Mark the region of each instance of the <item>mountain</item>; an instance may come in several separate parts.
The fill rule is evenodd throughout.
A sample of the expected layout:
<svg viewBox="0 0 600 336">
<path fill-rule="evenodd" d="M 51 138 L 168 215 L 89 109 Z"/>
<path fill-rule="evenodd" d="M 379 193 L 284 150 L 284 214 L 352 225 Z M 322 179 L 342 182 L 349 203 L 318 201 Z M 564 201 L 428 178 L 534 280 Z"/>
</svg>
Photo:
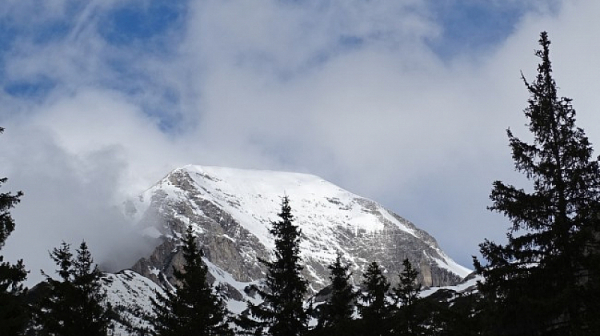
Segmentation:
<svg viewBox="0 0 600 336">
<path fill-rule="evenodd" d="M 228 295 L 240 301 L 248 294 L 243 292 L 244 284 L 258 281 L 264 277 L 265 267 L 257 260 L 270 258 L 274 243 L 268 231 L 272 221 L 277 219 L 282 195 L 288 195 L 297 226 L 302 230 L 301 253 L 305 266 L 304 272 L 313 293 L 323 288 L 328 282 L 328 265 L 333 262 L 338 251 L 351 266 L 354 284 L 360 283 L 362 272 L 371 261 L 377 261 L 385 270 L 392 284 L 396 281 L 405 257 L 420 271 L 420 282 L 426 286 L 440 286 L 455 285 L 471 272 L 453 261 L 440 249 L 433 237 L 410 222 L 371 200 L 358 196 L 316 176 L 306 174 L 211 167 L 189 165 L 173 171 L 138 197 L 125 203 L 125 211 L 146 236 L 156 240 L 157 246 L 153 253 L 137 262 L 131 269 L 163 286 L 172 279 L 172 268 L 181 266 L 182 256 L 177 247 L 187 226 L 191 223 L 208 260 L 213 266 L 212 278 L 228 279 L 223 285 L 228 288 Z"/>
<path fill-rule="evenodd" d="M 423 292 L 424 297 L 440 292 L 443 300 L 449 300 L 457 293 L 472 289 L 475 279 L 464 278 L 472 272 L 456 263 L 439 248 L 434 238 L 408 221 L 373 201 L 354 194 L 313 175 L 293 173 L 196 166 L 189 165 L 174 170 L 153 186 L 137 197 L 125 202 L 124 210 L 133 223 L 156 247 L 152 253 L 136 262 L 131 268 L 114 274 L 106 273 L 102 280 L 108 296 L 108 301 L 116 311 L 113 335 L 129 336 L 147 334 L 148 323 L 146 318 L 152 314 L 151 298 L 172 287 L 173 268 L 182 269 L 183 257 L 180 250 L 181 238 L 190 223 L 205 254 L 210 280 L 224 297 L 228 309 L 234 314 L 240 314 L 246 307 L 246 301 L 261 302 L 249 285 L 260 285 L 266 271 L 259 259 L 271 259 L 274 242 L 268 231 L 280 210 L 282 196 L 288 195 L 296 224 L 302 229 L 301 254 L 305 265 L 304 274 L 310 283 L 311 295 L 327 286 L 329 274 L 327 266 L 333 262 L 337 253 L 341 253 L 343 260 L 350 263 L 353 274 L 352 281 L 358 286 L 362 280 L 362 272 L 371 261 L 377 261 L 384 269 L 390 281 L 396 283 L 403 258 L 408 258 L 420 272 L 419 281 L 427 287 L 436 287 Z M 315 295 L 312 300 L 318 305 L 320 295 Z"/>
</svg>

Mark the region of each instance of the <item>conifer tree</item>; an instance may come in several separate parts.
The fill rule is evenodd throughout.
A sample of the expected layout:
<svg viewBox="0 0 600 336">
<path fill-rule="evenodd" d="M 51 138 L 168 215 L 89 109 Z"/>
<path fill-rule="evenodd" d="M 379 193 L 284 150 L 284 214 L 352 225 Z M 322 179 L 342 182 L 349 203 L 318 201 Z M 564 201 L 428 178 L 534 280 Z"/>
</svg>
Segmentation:
<svg viewBox="0 0 600 336">
<path fill-rule="evenodd" d="M 423 333 L 423 329 L 420 323 L 420 319 L 417 315 L 416 304 L 417 306 L 418 297 L 421 291 L 421 284 L 417 282 L 418 272 L 412 265 L 408 259 L 404 259 L 403 264 L 403 270 L 399 275 L 399 282 L 393 290 L 396 301 L 400 306 L 394 319 L 395 333 L 399 335 L 420 335 Z"/>
<path fill-rule="evenodd" d="M 271 261 L 260 260 L 267 266 L 267 273 L 265 285 L 266 289 L 257 288 L 258 293 L 264 301 L 260 305 L 255 305 L 249 302 L 248 307 L 252 318 L 242 318 L 238 323 L 248 334 L 282 336 L 297 336 L 306 334 L 308 327 L 308 315 L 303 306 L 303 301 L 307 291 L 307 282 L 301 275 L 302 269 L 299 244 L 301 232 L 299 228 L 294 224 L 288 197 L 286 195 L 282 201 L 281 211 L 278 215 L 280 220 L 273 222 L 270 232 L 275 238 L 275 260 Z"/>
<path fill-rule="evenodd" d="M 106 293 L 102 288 L 101 277 L 102 275 L 96 264 L 94 264 L 93 259 L 85 241 L 83 241 L 77 251 L 77 256 L 73 261 L 73 283 L 79 297 L 79 302 L 81 306 L 80 312 L 81 316 L 78 321 L 81 329 L 86 331 L 86 335 L 104 335 L 111 327 L 110 318 L 111 308 L 106 301 L 107 297 Z"/>
<path fill-rule="evenodd" d="M 539 41 L 542 48 L 535 53 L 541 59 L 536 80 L 530 84 L 523 78 L 530 95 L 528 106 L 524 111 L 533 137 L 533 143 L 523 142 L 507 130 L 516 170 L 523 173 L 532 183 L 530 191 L 496 181 L 490 197 L 494 204 L 489 209 L 503 214 L 513 223 L 507 235 L 508 241 L 504 246 L 487 240 L 479 246 L 486 261 L 485 265 L 474 259 L 476 269 L 486 280 L 479 285 L 488 318 L 484 322 L 490 334 L 499 335 L 599 335 L 598 282 L 598 245 L 597 234 L 600 230 L 600 173 L 598 160 L 592 158 L 592 147 L 582 129 L 575 126 L 575 112 L 569 98 L 559 98 L 551 67 L 548 35 L 543 32 Z"/>
<path fill-rule="evenodd" d="M 442 330 L 441 335 L 454 336 L 461 336 L 482 335 L 481 312 L 481 299 L 479 293 L 456 293 L 447 306 L 434 312 L 432 325 L 438 324 L 442 326 Z"/>
<path fill-rule="evenodd" d="M 23 300 L 25 289 L 22 283 L 26 279 L 27 273 L 21 259 L 14 265 L 4 261 L 4 257 L 0 254 L 0 335 L 19 335 L 23 332 L 28 319 L 28 312 Z M 0 193 L 0 251 L 4 245 L 6 240 L 15 228 L 15 223 L 9 211 L 21 200 L 22 192 L 18 192 L 15 194 L 9 192 L 5 193 Z M 6 182 L 8 178 L 0 178 L 0 186 Z M 4 129 L 0 127 L 0 134 Z"/>
<path fill-rule="evenodd" d="M 338 254 L 334 263 L 328 266 L 330 271 L 331 291 L 329 299 L 320 306 L 320 311 L 316 334 L 332 336 L 345 336 L 352 335 L 355 331 L 354 319 L 353 316 L 355 308 L 355 304 L 358 294 L 353 289 L 349 280 L 351 276 L 348 264 L 343 265 L 341 259 L 341 254 Z"/>
<path fill-rule="evenodd" d="M 41 335 L 50 335 L 73 336 L 83 335 L 96 336 L 105 336 L 111 327 L 109 318 L 110 308 L 103 305 L 106 299 L 106 295 L 101 289 L 101 274 L 97 267 L 94 263 L 85 241 L 80 245 L 75 258 L 70 251 L 70 245 L 63 242 L 59 248 L 54 248 L 50 255 L 53 261 L 57 264 L 60 281 L 44 274 L 48 288 L 48 295 L 41 302 L 37 310 L 36 323 Z"/>
<path fill-rule="evenodd" d="M 154 334 L 158 336 L 222 336 L 233 335 L 228 323 L 228 314 L 223 301 L 213 290 L 207 280 L 208 269 L 202 258 L 202 251 L 198 248 L 191 224 L 187 229 L 183 244 L 183 255 L 185 263 L 182 270 L 174 270 L 174 275 L 177 282 L 175 292 L 168 291 L 164 297 L 160 295 L 152 302 L 155 315 L 152 321 L 154 328 Z"/>
<path fill-rule="evenodd" d="M 372 262 L 363 275 L 363 292 L 360 297 L 361 301 L 358 307 L 361 317 L 361 327 L 363 335 L 382 336 L 391 335 L 391 321 L 393 309 L 391 303 L 386 299 L 390 288 L 390 284 L 385 276 L 377 262 Z"/>
</svg>

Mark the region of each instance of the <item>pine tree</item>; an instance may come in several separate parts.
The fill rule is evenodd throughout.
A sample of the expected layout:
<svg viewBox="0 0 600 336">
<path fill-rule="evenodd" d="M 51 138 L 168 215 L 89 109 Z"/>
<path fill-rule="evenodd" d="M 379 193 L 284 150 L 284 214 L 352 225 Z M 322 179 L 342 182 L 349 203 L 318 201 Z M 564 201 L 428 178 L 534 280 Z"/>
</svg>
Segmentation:
<svg viewBox="0 0 600 336">
<path fill-rule="evenodd" d="M 417 282 L 418 272 L 412 265 L 408 259 L 404 259 L 403 264 L 403 270 L 399 275 L 399 283 L 393 290 L 396 301 L 401 305 L 395 315 L 394 322 L 395 328 L 395 333 L 399 335 L 421 335 L 424 331 L 421 325 L 420 317 L 417 314 L 416 306 L 421 289 L 421 284 Z"/>
<path fill-rule="evenodd" d="M 441 320 L 445 320 L 443 324 L 443 331 L 442 335 L 455 336 L 459 336 L 482 335 L 481 312 L 481 299 L 479 293 L 455 293 L 448 306 L 440 312 L 437 318 Z"/>
<path fill-rule="evenodd" d="M 45 282 L 48 288 L 48 293 L 38 305 L 36 320 L 37 328 L 40 328 L 40 335 L 74 335 L 76 321 L 70 305 L 75 301 L 75 291 L 71 278 L 73 255 L 70 250 L 70 244 L 63 242 L 59 248 L 54 248 L 50 255 L 51 259 L 56 263 L 59 268 L 56 272 L 59 276 L 61 280 L 56 280 L 47 275 L 42 272 L 46 278 Z"/>
<path fill-rule="evenodd" d="M 379 266 L 377 262 L 372 262 L 363 275 L 363 292 L 360 297 L 362 303 L 358 307 L 361 317 L 361 328 L 364 335 L 380 336 L 391 335 L 391 321 L 393 310 L 391 303 L 386 299 L 390 288 L 390 284 Z"/>
<path fill-rule="evenodd" d="M 4 261 L 4 257 L 0 254 L 0 335 L 18 335 L 23 332 L 28 319 L 28 311 L 23 298 L 26 291 L 22 283 L 26 279 L 27 273 L 21 259 L 14 265 Z M 9 193 L 0 193 L 0 251 L 4 245 L 8 236 L 12 233 L 15 228 L 15 223 L 9 211 L 20 201 L 23 192 L 18 192 L 15 194 Z M 0 186 L 6 182 L 8 178 L 0 178 Z M 0 127 L 0 134 L 4 129 Z"/>
<path fill-rule="evenodd" d="M 48 294 L 39 304 L 36 320 L 41 335 L 50 335 L 73 336 L 83 335 L 96 336 L 106 336 L 111 326 L 109 316 L 111 312 L 110 307 L 103 306 L 106 296 L 101 287 L 101 274 L 94 262 L 84 240 L 77 251 L 76 259 L 70 251 L 70 245 L 63 242 L 59 248 L 54 248 L 50 255 L 53 261 L 57 264 L 60 281 L 45 274 Z"/>
<path fill-rule="evenodd" d="M 214 293 L 212 288 L 208 283 L 207 278 L 208 270 L 202 258 L 202 251 L 198 248 L 191 224 L 187 229 L 183 244 L 183 255 L 185 262 L 182 270 L 173 270 L 176 282 L 176 291 L 167 291 L 165 298 L 159 294 L 157 300 L 153 300 L 153 307 L 155 316 L 152 322 L 156 336 L 222 336 L 233 335 L 228 325 L 228 314 L 223 301 L 218 295 Z"/>
<path fill-rule="evenodd" d="M 409 306 L 414 305 L 417 300 L 422 288 L 421 284 L 417 282 L 417 280 L 419 273 L 412 265 L 408 259 L 404 259 L 403 264 L 403 271 L 399 275 L 399 281 L 398 285 L 394 288 L 394 292 L 397 299 L 399 303 L 403 306 Z"/>
<path fill-rule="evenodd" d="M 528 125 L 533 137 L 533 143 L 526 143 L 507 131 L 516 169 L 532 181 L 531 192 L 495 181 L 490 198 L 494 202 L 490 209 L 504 214 L 513 223 L 507 235 L 508 243 L 503 245 L 486 240 L 480 246 L 481 253 L 488 264 L 484 265 L 474 258 L 476 270 L 486 279 L 479 287 L 486 305 L 488 333 L 498 335 L 600 335 L 598 327 L 598 282 L 598 245 L 597 234 L 600 230 L 600 173 L 598 160 L 592 159 L 592 147 L 582 129 L 575 126 L 575 111 L 571 104 L 571 99 L 558 97 L 549 56 L 550 41 L 544 31 L 539 41 L 542 48 L 535 53 L 541 59 L 536 80 L 530 84 L 523 78 L 531 96 L 524 112 L 529 121 Z"/>
<path fill-rule="evenodd" d="M 248 307 L 252 318 L 243 318 L 237 322 L 248 334 L 280 336 L 296 336 L 303 335 L 307 332 L 308 315 L 303 306 L 303 299 L 307 292 L 307 282 L 301 275 L 302 268 L 299 245 L 301 232 L 298 227 L 293 224 L 293 217 L 287 196 L 282 199 L 281 211 L 278 215 L 281 220 L 273 222 L 270 232 L 275 238 L 275 260 L 271 261 L 260 260 L 267 266 L 266 289 L 256 288 L 263 301 L 260 305 L 255 305 L 249 302 Z"/>
<path fill-rule="evenodd" d="M 155 291 L 156 299 L 151 298 L 152 307 L 153 311 L 153 315 L 145 316 L 151 326 L 152 324 L 153 335 L 170 336 L 177 335 L 177 330 L 181 329 L 180 321 L 179 321 L 175 312 L 175 306 L 179 305 L 179 299 L 175 292 L 167 289 L 164 296 L 159 291 Z"/>
<path fill-rule="evenodd" d="M 355 304 L 358 294 L 353 289 L 349 280 L 351 276 L 348 264 L 344 265 L 342 263 L 340 254 L 338 254 L 334 263 L 328 266 L 330 271 L 331 291 L 329 299 L 320 306 L 320 311 L 318 324 L 316 328 L 316 334 L 334 336 L 345 336 L 352 335 L 355 330 L 354 320 L 353 316 L 355 308 Z"/>
<path fill-rule="evenodd" d="M 93 263 L 93 259 L 85 241 L 83 241 L 77 251 L 77 256 L 73 261 L 73 283 L 79 297 L 79 301 L 81 308 L 80 312 L 81 316 L 78 321 L 81 329 L 86 331 L 86 335 L 105 335 L 111 326 L 110 320 L 111 306 L 105 307 L 107 297 L 106 293 L 102 290 L 101 275 L 97 265 Z"/>
</svg>

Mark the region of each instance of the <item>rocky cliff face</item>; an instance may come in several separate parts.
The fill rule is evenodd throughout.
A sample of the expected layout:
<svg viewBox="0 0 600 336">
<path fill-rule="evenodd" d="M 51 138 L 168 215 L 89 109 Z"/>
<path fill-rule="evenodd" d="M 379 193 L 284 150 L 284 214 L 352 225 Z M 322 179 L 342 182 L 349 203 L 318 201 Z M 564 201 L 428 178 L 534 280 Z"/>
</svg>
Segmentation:
<svg viewBox="0 0 600 336">
<path fill-rule="evenodd" d="M 148 236 L 155 238 L 161 242 L 151 255 L 140 260 L 132 269 L 162 285 L 172 279 L 172 267 L 181 267 L 182 257 L 177 247 L 188 224 L 192 225 L 207 258 L 215 269 L 227 273 L 237 285 L 224 284 L 230 296 L 241 301 L 240 284 L 256 281 L 264 277 L 265 269 L 258 259 L 270 259 L 274 241 L 267 231 L 280 209 L 281 196 L 288 195 L 296 223 L 302 230 L 301 248 L 305 274 L 314 293 L 327 284 L 329 274 L 327 268 L 339 252 L 352 266 L 354 283 L 360 283 L 362 272 L 371 261 L 376 261 L 384 267 L 391 282 L 395 283 L 404 258 L 408 258 L 420 271 L 420 281 L 426 286 L 442 286 L 457 284 L 470 271 L 450 260 L 438 246 L 434 238 L 408 221 L 370 200 L 357 196 L 315 176 L 303 174 L 193 166 L 188 166 L 175 170 L 138 198 L 127 202 L 126 211 Z"/>
</svg>

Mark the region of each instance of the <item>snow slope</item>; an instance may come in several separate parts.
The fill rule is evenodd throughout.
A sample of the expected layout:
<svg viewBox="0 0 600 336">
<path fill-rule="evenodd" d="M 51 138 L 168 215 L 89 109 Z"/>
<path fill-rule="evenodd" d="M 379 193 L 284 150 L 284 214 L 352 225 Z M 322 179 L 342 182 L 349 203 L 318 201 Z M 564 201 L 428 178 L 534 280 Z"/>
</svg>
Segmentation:
<svg viewBox="0 0 600 336">
<path fill-rule="evenodd" d="M 338 251 L 352 266 L 358 276 L 369 261 L 377 261 L 393 274 L 397 272 L 401 259 L 406 257 L 421 267 L 425 285 L 435 285 L 444 281 L 457 281 L 469 274 L 470 270 L 457 264 L 440 249 L 434 238 L 408 221 L 372 201 L 354 194 L 316 176 L 307 174 L 188 165 L 175 170 L 128 205 L 129 212 L 138 225 L 144 226 L 147 236 L 178 240 L 184 227 L 191 224 L 201 240 L 216 234 L 222 243 L 225 238 L 232 244 L 245 245 L 246 251 L 237 251 L 246 262 L 256 265 L 256 259 L 262 251 L 271 251 L 274 245 L 273 239 L 269 233 L 271 222 L 278 219 L 277 215 L 284 195 L 289 197 L 296 224 L 302 229 L 301 252 L 306 264 L 306 272 L 312 279 L 316 290 L 327 282 L 326 266 L 334 260 Z M 237 230 L 225 229 L 215 232 L 215 227 L 225 227 L 225 223 L 234 222 L 260 243 L 255 244 Z M 234 275 L 244 271 L 231 269 L 231 260 L 213 261 L 218 266 Z M 456 279 L 452 280 L 445 275 L 438 275 L 440 269 L 455 275 Z M 160 218 L 150 220 L 149 212 Z"/>
</svg>

